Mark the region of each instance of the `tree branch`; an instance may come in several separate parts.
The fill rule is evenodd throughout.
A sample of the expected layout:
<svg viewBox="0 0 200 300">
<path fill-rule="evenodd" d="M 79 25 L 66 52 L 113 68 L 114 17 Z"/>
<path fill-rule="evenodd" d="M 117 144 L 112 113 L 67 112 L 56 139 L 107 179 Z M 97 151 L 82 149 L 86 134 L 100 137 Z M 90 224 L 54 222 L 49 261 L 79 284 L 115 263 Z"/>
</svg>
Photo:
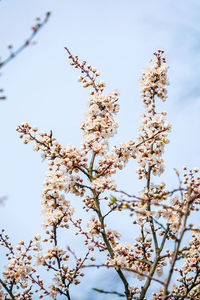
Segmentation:
<svg viewBox="0 0 200 300">
<path fill-rule="evenodd" d="M 19 48 L 16 49 L 18 50 L 12 51 L 14 46 L 10 45 L 8 47 L 10 50 L 10 54 L 7 58 L 2 61 L 0 61 L 0 69 L 4 67 L 19 54 L 26 48 L 30 45 L 36 35 L 43 27 L 48 21 L 51 14 L 48 10 L 42 22 L 38 22 L 37 24 L 32 27 L 32 32 L 31 34 Z"/>
</svg>

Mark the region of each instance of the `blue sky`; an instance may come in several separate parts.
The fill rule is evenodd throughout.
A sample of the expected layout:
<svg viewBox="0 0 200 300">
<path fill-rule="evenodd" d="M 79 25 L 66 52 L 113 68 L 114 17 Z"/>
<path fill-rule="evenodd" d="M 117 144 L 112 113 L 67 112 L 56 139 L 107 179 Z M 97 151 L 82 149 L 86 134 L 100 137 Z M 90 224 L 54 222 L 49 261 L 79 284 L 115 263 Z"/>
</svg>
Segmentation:
<svg viewBox="0 0 200 300">
<path fill-rule="evenodd" d="M 200 106 L 199 72 L 200 62 L 199 50 L 200 46 L 200 1 L 145 0 L 135 1 L 103 0 L 99 1 L 89 0 L 58 1 L 48 0 L 20 0 L 16 1 L 2 0 L 0 4 L 0 55 L 4 58 L 7 54 L 6 44 L 13 43 L 17 48 L 29 34 L 37 16 L 43 16 L 47 10 L 53 12 L 49 22 L 36 37 L 37 44 L 27 49 L 1 71 L 0 86 L 4 88 L 7 96 L 7 101 L 0 103 L 1 148 L 0 152 L 1 178 L 1 195 L 7 195 L 8 199 L 0 211 L 1 227 L 5 227 L 13 240 L 28 239 L 35 233 L 40 232 L 41 217 L 40 212 L 40 195 L 47 165 L 41 162 L 39 154 L 32 151 L 32 145 L 23 145 L 15 130 L 20 122 L 27 121 L 49 132 L 52 128 L 54 134 L 61 143 L 79 145 L 81 141 L 80 123 L 87 107 L 88 89 L 83 89 L 77 79 L 79 73 L 69 65 L 64 46 L 68 46 L 72 52 L 98 69 L 107 85 L 107 92 L 117 88 L 120 92 L 120 111 L 118 116 L 119 126 L 118 134 L 111 142 L 117 144 L 131 138 L 136 139 L 139 116 L 143 109 L 140 99 L 138 79 L 143 69 L 152 57 L 152 53 L 159 48 L 164 49 L 169 67 L 169 98 L 162 106 L 162 110 L 167 110 L 169 120 L 172 124 L 172 131 L 170 135 L 170 143 L 166 148 L 165 158 L 166 172 L 159 180 L 166 180 L 171 187 L 177 183 L 173 168 L 181 169 L 184 164 L 190 167 L 200 166 L 199 146 Z M 130 192 L 138 191 L 143 185 L 137 181 L 135 170 L 138 166 L 133 161 L 118 178 L 120 187 Z M 123 228 L 125 236 L 129 236 L 128 228 Z"/>
</svg>

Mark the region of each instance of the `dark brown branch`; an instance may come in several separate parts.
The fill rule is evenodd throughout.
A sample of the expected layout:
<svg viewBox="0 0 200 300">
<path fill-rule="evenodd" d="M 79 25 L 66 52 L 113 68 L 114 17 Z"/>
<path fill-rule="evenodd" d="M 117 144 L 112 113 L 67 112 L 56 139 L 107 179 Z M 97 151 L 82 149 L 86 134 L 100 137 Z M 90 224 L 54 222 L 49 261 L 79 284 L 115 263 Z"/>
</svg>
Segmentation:
<svg viewBox="0 0 200 300">
<path fill-rule="evenodd" d="M 125 295 L 120 293 L 116 291 L 107 291 L 100 289 L 96 288 L 92 288 L 94 291 L 105 294 L 109 294 L 116 295 L 120 297 L 125 297 Z"/>
<path fill-rule="evenodd" d="M 99 220 L 101 224 L 102 231 L 101 234 L 111 258 L 114 258 L 114 252 L 110 243 L 108 239 L 107 239 L 104 222 L 104 219 L 101 212 L 100 205 L 98 197 L 98 194 L 94 191 L 93 190 L 93 195 L 95 200 L 96 206 L 96 210 Z M 124 285 L 125 291 L 125 293 L 127 300 L 131 300 L 132 298 L 132 296 L 129 289 L 129 284 L 120 268 L 119 267 L 116 271 L 121 279 Z"/>
<path fill-rule="evenodd" d="M 11 290 L 5 285 L 7 284 L 3 284 L 5 283 L 0 279 L 0 283 L 7 292 L 11 298 L 12 300 L 16 300 L 15 299 L 14 295 L 13 295 Z"/>
</svg>

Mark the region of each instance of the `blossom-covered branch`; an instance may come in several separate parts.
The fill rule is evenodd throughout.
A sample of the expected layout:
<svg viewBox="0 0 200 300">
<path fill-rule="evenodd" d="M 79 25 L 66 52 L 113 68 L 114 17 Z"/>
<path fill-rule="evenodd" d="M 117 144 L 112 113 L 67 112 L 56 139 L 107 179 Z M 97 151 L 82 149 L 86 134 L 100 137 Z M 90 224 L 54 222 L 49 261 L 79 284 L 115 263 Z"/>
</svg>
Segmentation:
<svg viewBox="0 0 200 300">
<path fill-rule="evenodd" d="M 165 170 L 163 156 L 165 145 L 169 143 L 168 136 L 171 127 L 166 118 L 166 112 L 157 110 L 159 100 L 163 102 L 167 99 L 168 70 L 162 49 L 155 52 L 150 66 L 145 69 L 140 80 L 141 86 L 141 96 L 145 109 L 138 131 L 137 137 L 110 148 L 110 140 L 117 132 L 118 124 L 115 117 L 119 110 L 119 92 L 105 93 L 105 82 L 99 80 L 100 73 L 85 61 L 80 62 L 78 56 L 74 56 L 66 46 L 71 65 L 81 72 L 79 79 L 85 88 L 91 88 L 87 110 L 81 126 L 83 137 L 79 148 L 69 144 L 63 146 L 57 141 L 52 132 L 39 131 L 37 127 L 25 122 L 18 126 L 17 131 L 24 144 L 34 143 L 33 151 L 39 151 L 44 159 L 48 160 L 48 169 L 42 190 L 42 205 L 44 237 L 35 236 L 26 247 L 22 240 L 17 246 L 17 255 L 6 234 L 1 233 L 0 238 L 1 244 L 6 250 L 10 262 L 6 267 L 0 282 L 0 296 L 5 300 L 7 296 L 14 297 L 32 297 L 33 293 L 37 293 L 39 298 L 46 297 L 56 299 L 60 296 L 71 300 L 71 286 L 81 284 L 81 278 L 86 275 L 87 268 L 96 267 L 105 267 L 116 272 L 124 290 L 117 292 L 94 288 L 97 292 L 122 296 L 129 300 L 136 299 L 141 300 L 151 296 L 153 300 L 195 298 L 200 296 L 200 231 L 197 224 L 193 223 L 193 214 L 199 211 L 200 197 L 200 179 L 198 167 L 190 170 L 184 167 L 182 176 L 176 169 L 178 184 L 171 190 L 167 189 L 167 184 L 162 182 L 154 184 L 153 177 L 162 175 Z M 139 165 L 137 171 L 139 179 L 144 181 L 144 187 L 138 194 L 120 190 L 113 176 L 125 168 L 131 159 L 135 159 Z M 129 227 L 127 228 L 131 242 L 125 242 L 122 233 L 116 230 L 112 217 L 117 212 L 122 216 L 129 214 Z M 71 245 L 72 241 L 65 240 L 66 230 L 73 230 L 83 249 L 81 258 Z M 52 283 L 48 286 L 35 271 L 39 265 L 49 272 Z M 82 207 L 86 213 L 81 219 L 73 197 L 70 201 L 70 193 L 77 197 L 78 201 L 82 201 Z M 140 281 L 135 282 L 133 275 Z M 175 280 L 175 273 L 180 277 Z M 44 244 L 45 251 L 41 250 Z"/>
</svg>

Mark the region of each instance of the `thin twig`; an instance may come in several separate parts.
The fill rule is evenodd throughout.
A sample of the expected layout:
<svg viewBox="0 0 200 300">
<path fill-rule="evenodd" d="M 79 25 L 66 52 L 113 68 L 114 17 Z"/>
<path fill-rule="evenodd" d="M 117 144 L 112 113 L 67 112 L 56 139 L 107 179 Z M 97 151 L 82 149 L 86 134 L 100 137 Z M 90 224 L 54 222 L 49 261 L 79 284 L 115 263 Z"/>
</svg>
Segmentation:
<svg viewBox="0 0 200 300">
<path fill-rule="evenodd" d="M 111 294 L 116 295 L 120 297 L 125 297 L 125 295 L 120 293 L 116 291 L 106 291 L 101 289 L 95 288 L 93 288 L 91 289 L 100 293 L 107 294 Z"/>
<path fill-rule="evenodd" d="M 43 27 L 48 21 L 51 14 L 48 10 L 42 22 L 38 22 L 36 25 L 32 27 L 32 32 L 31 34 L 19 48 L 17 48 L 17 50 L 11 52 L 9 56 L 7 58 L 0 62 L 0 69 L 6 65 L 12 60 L 19 54 L 27 47 L 30 45 L 36 35 Z M 10 48 L 12 50 L 12 47 L 11 45 Z"/>
</svg>

